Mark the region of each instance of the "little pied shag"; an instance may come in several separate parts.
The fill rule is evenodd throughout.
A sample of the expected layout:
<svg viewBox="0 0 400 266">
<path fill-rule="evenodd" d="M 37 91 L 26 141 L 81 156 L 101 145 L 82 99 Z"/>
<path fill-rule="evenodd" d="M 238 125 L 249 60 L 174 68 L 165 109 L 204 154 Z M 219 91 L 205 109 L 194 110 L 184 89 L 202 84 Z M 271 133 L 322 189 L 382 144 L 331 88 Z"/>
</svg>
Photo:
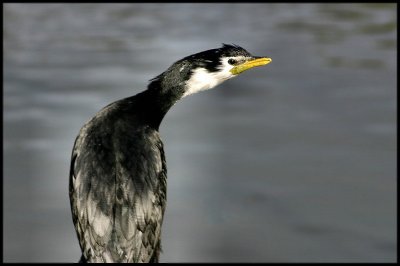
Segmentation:
<svg viewBox="0 0 400 266">
<path fill-rule="evenodd" d="M 166 204 L 166 187 L 167 171 L 162 142 L 158 131 L 161 121 L 170 108 L 181 98 L 200 91 L 210 89 L 227 80 L 253 67 L 265 65 L 271 62 L 270 58 L 253 56 L 240 46 L 223 44 L 221 48 L 209 50 L 188 56 L 174 63 L 164 72 L 149 82 L 148 89 L 136 95 L 112 103 L 102 109 L 82 127 L 75 141 L 71 161 L 69 187 L 69 192 L 73 221 L 82 251 L 81 262 L 158 262 L 161 246 L 160 242 L 162 222 Z"/>
</svg>

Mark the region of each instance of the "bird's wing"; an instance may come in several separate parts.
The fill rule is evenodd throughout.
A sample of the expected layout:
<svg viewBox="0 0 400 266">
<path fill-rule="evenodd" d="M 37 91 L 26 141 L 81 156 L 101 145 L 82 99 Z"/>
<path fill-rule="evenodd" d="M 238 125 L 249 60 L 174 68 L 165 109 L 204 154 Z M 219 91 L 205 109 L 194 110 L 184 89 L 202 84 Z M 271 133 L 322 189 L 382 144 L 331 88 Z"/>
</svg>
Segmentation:
<svg viewBox="0 0 400 266">
<path fill-rule="evenodd" d="M 128 134 L 126 138 L 119 138 L 120 143 L 114 143 L 119 152 L 116 157 L 117 181 L 115 219 L 116 222 L 115 227 L 121 237 L 119 241 L 120 245 L 126 247 L 128 260 L 130 261 L 147 262 L 159 256 L 161 228 L 165 208 L 166 192 L 166 171 L 165 160 L 162 143 L 159 137 L 158 132 L 148 128 L 137 131 L 133 138 Z"/>
<path fill-rule="evenodd" d="M 165 203 L 165 194 L 166 170 L 162 144 L 157 132 L 140 130 L 133 134 L 114 128 L 110 130 L 99 128 L 90 123 L 83 127 L 75 143 L 71 161 L 70 184 L 70 196 L 73 219 L 83 253 L 88 261 L 97 262 L 147 262 L 155 256 L 159 247 L 159 240 Z M 115 136 L 115 131 L 120 133 L 117 139 Z"/>
</svg>

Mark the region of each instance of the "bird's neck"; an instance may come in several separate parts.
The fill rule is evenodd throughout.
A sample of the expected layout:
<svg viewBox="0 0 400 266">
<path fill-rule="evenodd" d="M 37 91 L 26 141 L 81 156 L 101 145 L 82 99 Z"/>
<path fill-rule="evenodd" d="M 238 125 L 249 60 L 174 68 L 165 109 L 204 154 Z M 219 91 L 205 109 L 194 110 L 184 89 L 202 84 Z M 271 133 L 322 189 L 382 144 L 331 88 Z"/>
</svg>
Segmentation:
<svg viewBox="0 0 400 266">
<path fill-rule="evenodd" d="M 128 113 L 135 116 L 142 124 L 150 126 L 157 130 L 159 127 L 164 117 L 169 110 L 182 96 L 183 92 L 183 88 L 162 86 L 159 81 L 154 81 L 149 84 L 148 89 L 134 96 L 125 99 L 126 106 Z"/>
<path fill-rule="evenodd" d="M 181 99 L 184 92 L 184 87 L 183 83 L 175 82 L 166 82 L 162 80 L 153 80 L 148 86 L 147 92 L 151 99 L 152 99 L 152 103 L 157 110 L 164 116 L 169 110 L 177 101 Z"/>
</svg>

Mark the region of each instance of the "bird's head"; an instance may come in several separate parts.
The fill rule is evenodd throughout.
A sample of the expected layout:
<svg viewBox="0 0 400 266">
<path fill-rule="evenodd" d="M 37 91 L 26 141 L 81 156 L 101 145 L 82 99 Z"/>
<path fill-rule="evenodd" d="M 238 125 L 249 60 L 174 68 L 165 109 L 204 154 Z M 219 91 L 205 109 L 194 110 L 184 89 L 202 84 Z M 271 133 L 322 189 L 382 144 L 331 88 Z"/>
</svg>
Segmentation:
<svg viewBox="0 0 400 266">
<path fill-rule="evenodd" d="M 179 88 L 181 98 L 194 93 L 212 88 L 227 80 L 236 76 L 245 71 L 254 67 L 265 65 L 273 60 L 266 57 L 257 57 L 252 55 L 242 47 L 235 45 L 222 44 L 224 45 L 220 48 L 208 50 L 188 56 L 176 62 L 172 65 L 163 73 L 151 81 L 156 81 L 162 89 L 172 89 L 172 87 Z"/>
</svg>

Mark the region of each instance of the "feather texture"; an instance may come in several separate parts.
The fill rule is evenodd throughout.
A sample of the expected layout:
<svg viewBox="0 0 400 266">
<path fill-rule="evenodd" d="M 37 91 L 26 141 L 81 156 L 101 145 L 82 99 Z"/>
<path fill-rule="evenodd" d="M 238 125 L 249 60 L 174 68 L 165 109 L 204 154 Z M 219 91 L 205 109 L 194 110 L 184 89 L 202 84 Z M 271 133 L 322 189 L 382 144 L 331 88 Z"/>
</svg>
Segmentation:
<svg viewBox="0 0 400 266">
<path fill-rule="evenodd" d="M 76 140 L 72 155 L 70 179 L 70 195 L 73 218 L 83 255 L 88 262 L 141 262 L 158 261 L 158 255 L 160 251 L 160 242 L 161 228 L 166 198 L 166 165 L 162 143 L 157 130 L 149 127 L 127 122 L 127 118 L 118 114 L 119 106 L 115 104 L 105 108 L 82 128 Z"/>
</svg>

